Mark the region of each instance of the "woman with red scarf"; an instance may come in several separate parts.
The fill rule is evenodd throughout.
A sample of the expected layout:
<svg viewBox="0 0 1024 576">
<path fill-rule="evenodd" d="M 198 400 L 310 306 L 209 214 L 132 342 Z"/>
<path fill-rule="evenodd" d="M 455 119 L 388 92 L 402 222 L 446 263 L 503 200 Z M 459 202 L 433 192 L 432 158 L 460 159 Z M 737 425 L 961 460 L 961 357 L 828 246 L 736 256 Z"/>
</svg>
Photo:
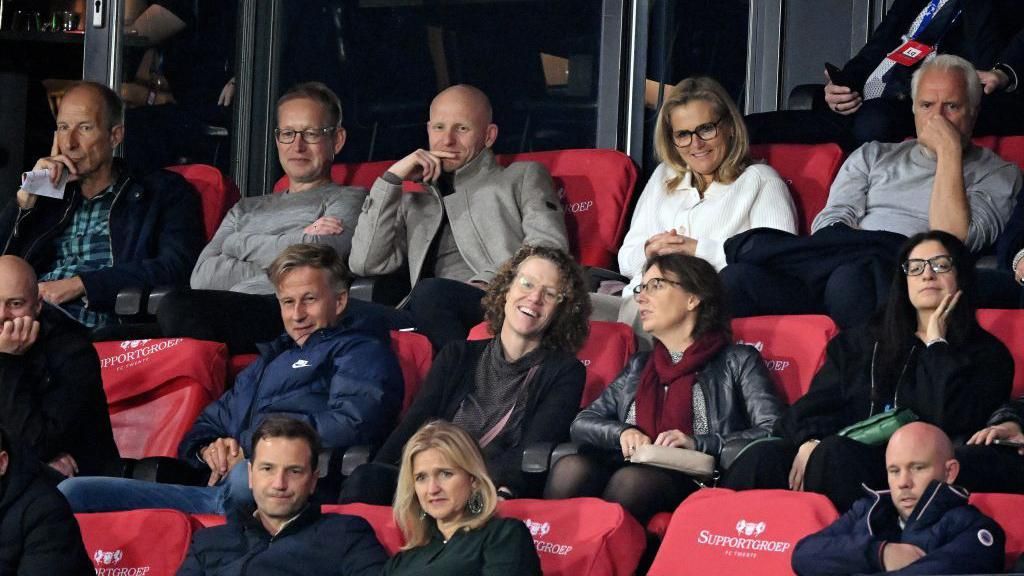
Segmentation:
<svg viewBox="0 0 1024 576">
<path fill-rule="evenodd" d="M 653 351 L 636 353 L 602 395 L 576 417 L 571 427 L 572 440 L 582 446 L 579 454 L 560 458 L 551 474 L 544 496 L 550 498 L 597 496 L 621 504 L 643 523 L 659 511 L 670 511 L 699 485 L 693 478 L 672 469 L 628 462 L 639 447 L 648 444 L 699 451 L 714 457 L 720 477 L 717 485 L 728 487 L 728 465 L 748 442 L 768 436 L 782 409 L 762 358 L 752 346 L 731 344 L 730 320 L 724 311 L 722 287 L 715 269 L 701 258 L 677 254 L 652 257 L 646 264 L 642 282 L 634 290 L 643 329 L 654 337 Z"/>
</svg>

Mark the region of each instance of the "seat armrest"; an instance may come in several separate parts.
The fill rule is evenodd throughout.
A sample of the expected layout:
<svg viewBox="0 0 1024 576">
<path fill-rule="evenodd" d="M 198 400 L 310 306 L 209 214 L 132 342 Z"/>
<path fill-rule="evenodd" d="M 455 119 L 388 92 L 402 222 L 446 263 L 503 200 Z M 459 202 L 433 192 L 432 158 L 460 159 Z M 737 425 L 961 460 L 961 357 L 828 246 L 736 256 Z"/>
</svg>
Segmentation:
<svg viewBox="0 0 1024 576">
<path fill-rule="evenodd" d="M 341 470 L 342 477 L 348 477 L 358 467 L 369 462 L 373 454 L 376 450 L 376 447 L 369 445 L 356 445 L 348 448 L 342 457 Z"/>
<path fill-rule="evenodd" d="M 114 311 L 119 316 L 134 316 L 144 312 L 148 294 L 140 287 L 127 287 L 118 292 L 115 301 Z"/>
<path fill-rule="evenodd" d="M 576 443 L 569 442 L 567 443 L 561 443 L 556 446 L 552 452 L 550 460 L 550 467 L 553 468 L 559 459 L 565 456 L 579 454 L 581 446 Z"/>
<path fill-rule="evenodd" d="M 556 444 L 552 442 L 539 442 L 528 446 L 524 449 L 521 470 L 526 473 L 537 474 L 541 474 L 545 473 L 549 470 L 550 458 Z"/>
<path fill-rule="evenodd" d="M 136 462 L 132 474 L 132 478 L 139 480 L 154 482 L 195 486 L 204 486 L 208 481 L 210 473 L 208 469 L 203 469 L 191 466 L 183 461 L 175 458 L 163 457 L 147 457 Z"/>
<path fill-rule="evenodd" d="M 153 289 L 148 296 L 147 309 L 148 314 L 155 316 L 165 296 L 178 289 L 178 287 L 172 286 L 161 286 Z"/>
<path fill-rule="evenodd" d="M 824 85 L 820 84 L 802 84 L 794 87 L 790 92 L 787 102 L 787 109 L 792 110 L 812 110 L 814 107 L 815 99 L 821 97 L 818 95 L 822 94 Z"/>
<path fill-rule="evenodd" d="M 586 274 L 590 292 L 596 292 L 603 281 L 609 281 L 622 282 L 624 285 L 629 283 L 629 278 L 617 272 L 608 269 L 597 267 L 587 267 Z"/>
</svg>

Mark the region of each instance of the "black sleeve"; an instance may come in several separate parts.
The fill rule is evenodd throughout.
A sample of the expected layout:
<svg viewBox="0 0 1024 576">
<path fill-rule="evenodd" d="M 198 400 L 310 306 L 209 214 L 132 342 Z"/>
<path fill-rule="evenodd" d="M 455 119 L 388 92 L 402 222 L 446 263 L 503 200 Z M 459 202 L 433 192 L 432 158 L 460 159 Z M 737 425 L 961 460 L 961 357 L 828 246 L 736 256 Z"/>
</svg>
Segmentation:
<svg viewBox="0 0 1024 576">
<path fill-rule="evenodd" d="M 55 493 L 41 497 L 27 508 L 23 517 L 24 537 L 23 552 L 18 570 L 18 575 L 29 575 L 44 574 L 56 576 L 92 576 L 95 571 L 85 549 L 79 527 L 68 505 L 60 495 Z"/>
<path fill-rule="evenodd" d="M 809 439 L 820 438 L 836 433 L 843 427 L 851 423 L 846 421 L 846 399 L 844 393 L 844 382 L 850 375 L 852 361 L 848 348 L 844 345 L 849 333 L 842 333 L 830 341 L 827 347 L 825 362 L 815 375 L 807 393 L 795 402 L 777 422 L 775 433 L 784 437 L 799 445 Z"/>
<path fill-rule="evenodd" d="M 623 407 L 619 405 L 620 401 L 631 397 L 635 399 L 635 387 L 631 396 L 625 390 L 629 382 L 638 380 L 648 357 L 648 353 L 639 353 L 632 356 L 623 370 L 605 389 L 601 395 L 579 413 L 571 424 L 571 437 L 574 442 L 603 449 L 616 450 L 619 446 L 619 439 L 622 433 L 631 426 L 621 421 L 619 416 L 623 411 Z"/>
<path fill-rule="evenodd" d="M 855 56 L 845 64 L 843 70 L 851 78 L 852 89 L 861 92 L 868 77 L 889 52 L 899 46 L 902 36 L 908 29 L 916 16 L 924 6 L 927 0 L 896 0 L 867 42 Z"/>
</svg>

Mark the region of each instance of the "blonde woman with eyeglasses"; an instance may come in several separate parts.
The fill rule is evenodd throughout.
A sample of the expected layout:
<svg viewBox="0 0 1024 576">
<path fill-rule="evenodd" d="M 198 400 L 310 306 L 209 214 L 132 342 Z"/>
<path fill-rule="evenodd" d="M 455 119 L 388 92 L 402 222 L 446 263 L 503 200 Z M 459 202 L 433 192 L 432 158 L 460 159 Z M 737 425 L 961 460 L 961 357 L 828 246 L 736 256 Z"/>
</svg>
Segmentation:
<svg viewBox="0 0 1024 576">
<path fill-rule="evenodd" d="M 726 266 L 724 243 L 729 237 L 753 228 L 768 227 L 795 233 L 797 229 L 795 206 L 785 183 L 770 166 L 751 162 L 747 131 L 743 118 L 732 99 L 717 81 L 706 77 L 686 78 L 670 90 L 658 114 L 655 127 L 654 148 L 661 163 L 654 171 L 640 197 L 618 257 L 619 271 L 631 280 L 622 295 L 627 299 L 640 281 L 645 262 L 653 256 L 677 253 L 700 257 L 720 270 Z"/>
<path fill-rule="evenodd" d="M 390 559 L 382 573 L 386 576 L 508 575 L 537 576 L 541 574 L 540 564 L 530 532 L 521 520 L 500 518 L 496 514 L 498 495 L 476 441 L 458 426 L 442 421 L 433 421 L 420 428 L 404 447 L 393 509 L 395 519 L 405 538 L 405 543 L 400 552 Z"/>
<path fill-rule="evenodd" d="M 531 493 L 530 486 L 520 469 L 524 447 L 539 442 L 557 442 L 567 439 L 569 425 L 577 412 L 585 380 L 585 368 L 574 355 L 588 336 L 590 303 L 581 269 L 564 250 L 542 246 L 524 246 L 502 266 L 483 299 L 485 319 L 494 338 L 481 341 L 454 341 L 441 350 L 409 411 L 381 449 L 374 461 L 357 469 L 344 486 L 341 502 L 391 503 L 401 448 L 421 425 L 435 419 L 443 419 L 461 426 L 480 444 L 490 474 L 504 499 Z"/>
<path fill-rule="evenodd" d="M 602 395 L 577 415 L 571 427 L 572 440 L 582 446 L 579 454 L 561 458 L 554 467 L 545 492 L 546 499 L 596 495 L 621 504 L 644 524 L 654 513 L 671 510 L 699 485 L 683 472 L 645 464 L 629 463 L 645 445 L 693 450 L 712 456 L 722 477 L 719 485 L 729 487 L 729 465 L 746 443 L 768 436 L 782 409 L 760 354 L 752 346 L 732 344 L 729 317 L 724 311 L 721 283 L 713 267 L 702 259 L 689 255 L 671 254 L 651 257 L 634 292 L 643 329 L 654 337 L 653 351 L 636 353 Z"/>
</svg>

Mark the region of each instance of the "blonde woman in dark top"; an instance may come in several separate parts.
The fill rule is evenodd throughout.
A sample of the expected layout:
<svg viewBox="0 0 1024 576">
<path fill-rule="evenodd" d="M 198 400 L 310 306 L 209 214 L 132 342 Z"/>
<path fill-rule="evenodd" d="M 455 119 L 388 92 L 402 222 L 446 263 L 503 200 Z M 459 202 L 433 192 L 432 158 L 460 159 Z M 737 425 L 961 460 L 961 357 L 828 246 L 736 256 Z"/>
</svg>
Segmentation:
<svg viewBox="0 0 1024 576">
<path fill-rule="evenodd" d="M 541 575 L 540 564 L 530 532 L 520 520 L 500 518 L 496 514 L 498 496 L 476 442 L 461 428 L 443 421 L 434 421 L 423 426 L 406 444 L 402 454 L 398 485 L 394 503 L 394 517 L 407 541 L 399 553 L 390 559 L 384 571 L 385 576 L 415 575 L 420 576 L 441 575 L 480 576 Z"/>
</svg>

